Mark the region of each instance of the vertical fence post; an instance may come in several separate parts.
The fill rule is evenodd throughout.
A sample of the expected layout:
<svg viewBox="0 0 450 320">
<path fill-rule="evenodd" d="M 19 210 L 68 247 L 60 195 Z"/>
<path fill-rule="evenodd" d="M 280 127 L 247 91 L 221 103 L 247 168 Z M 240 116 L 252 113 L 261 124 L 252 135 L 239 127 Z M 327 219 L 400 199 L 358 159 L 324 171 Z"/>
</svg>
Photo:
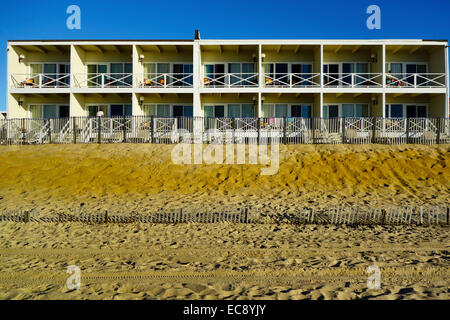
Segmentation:
<svg viewBox="0 0 450 320">
<path fill-rule="evenodd" d="M 287 145 L 287 117 L 284 117 L 283 122 L 283 144 Z"/>
<path fill-rule="evenodd" d="M 410 119 L 408 116 L 406 119 L 406 134 L 407 144 L 410 144 Z"/>
<path fill-rule="evenodd" d="M 76 119 L 75 117 L 72 118 L 73 124 L 73 132 L 74 144 L 78 143 L 77 142 L 77 134 Z"/>
<path fill-rule="evenodd" d="M 376 117 L 373 117 L 372 120 L 372 139 L 371 143 L 373 144 L 377 143 L 375 142 L 376 140 Z"/>
<path fill-rule="evenodd" d="M 127 136 L 126 121 L 127 119 L 125 113 L 123 116 L 123 122 L 122 126 L 123 132 L 123 141 L 121 142 L 126 143 L 127 141 Z"/>
<path fill-rule="evenodd" d="M 441 124 L 441 118 L 437 118 L 437 129 L 436 140 L 436 144 L 440 144 L 440 140 Z"/>
<path fill-rule="evenodd" d="M 260 138 L 261 124 L 261 118 L 258 117 L 257 126 L 257 144 L 261 143 L 260 142 Z"/>
<path fill-rule="evenodd" d="M 230 143 L 234 144 L 235 142 L 235 138 L 236 122 L 235 124 L 236 119 L 233 117 L 231 122 L 232 136 L 232 142 Z"/>
<path fill-rule="evenodd" d="M 345 144 L 346 142 L 346 138 L 345 134 L 346 136 L 345 127 L 345 117 L 343 117 L 341 118 L 342 124 L 342 143 Z"/>
<path fill-rule="evenodd" d="M 312 140 L 312 143 L 315 144 L 316 140 L 315 133 L 316 129 L 314 128 L 316 128 L 315 124 L 316 122 L 316 118 L 312 118 L 310 119 L 311 121 Z"/>
<path fill-rule="evenodd" d="M 98 117 L 98 144 L 101 144 L 101 130 L 102 132 L 101 127 L 101 117 Z"/>
<path fill-rule="evenodd" d="M 49 119 L 48 122 L 48 130 L 49 144 L 52 144 L 52 134 L 51 136 L 52 123 L 53 119 Z"/>
<path fill-rule="evenodd" d="M 154 141 L 154 116 L 151 116 L 150 134 L 150 141 L 153 145 Z"/>
</svg>

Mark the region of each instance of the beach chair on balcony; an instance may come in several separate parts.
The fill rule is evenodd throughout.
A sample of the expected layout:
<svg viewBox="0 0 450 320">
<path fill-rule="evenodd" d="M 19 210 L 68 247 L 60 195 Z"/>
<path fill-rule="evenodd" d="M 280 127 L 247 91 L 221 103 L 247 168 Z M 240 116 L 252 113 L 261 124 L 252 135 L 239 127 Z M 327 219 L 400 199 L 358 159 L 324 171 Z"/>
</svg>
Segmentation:
<svg viewBox="0 0 450 320">
<path fill-rule="evenodd" d="M 274 80 L 272 78 L 268 77 L 266 77 L 265 80 L 265 85 L 268 86 L 272 85 L 274 84 Z"/>
<path fill-rule="evenodd" d="M 210 86 L 211 84 L 211 80 L 208 78 L 204 78 L 204 86 Z"/>
<path fill-rule="evenodd" d="M 22 87 L 33 86 L 35 85 L 35 81 L 34 78 L 27 78 L 27 79 L 21 82 L 20 84 Z"/>
</svg>

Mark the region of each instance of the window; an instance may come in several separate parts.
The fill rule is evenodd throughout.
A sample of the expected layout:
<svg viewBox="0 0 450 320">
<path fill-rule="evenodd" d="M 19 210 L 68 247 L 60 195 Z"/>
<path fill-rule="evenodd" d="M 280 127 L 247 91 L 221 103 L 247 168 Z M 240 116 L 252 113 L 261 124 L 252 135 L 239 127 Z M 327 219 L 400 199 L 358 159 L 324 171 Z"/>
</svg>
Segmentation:
<svg viewBox="0 0 450 320">
<path fill-rule="evenodd" d="M 331 86 L 338 86 L 339 84 L 339 80 L 338 82 L 339 76 L 339 64 L 324 64 L 323 69 L 323 73 L 325 74 L 324 79 L 324 84 Z"/>
<path fill-rule="evenodd" d="M 29 105 L 29 114 L 31 119 L 49 119 L 68 118 L 70 115 L 70 107 L 67 105 Z"/>
<path fill-rule="evenodd" d="M 232 118 L 239 118 L 241 115 L 241 105 L 239 104 L 229 104 L 227 109 L 227 117 Z"/>
<path fill-rule="evenodd" d="M 115 86 L 127 86 L 127 85 L 131 86 L 132 84 L 132 64 L 130 63 L 111 63 L 110 70 L 111 68 L 111 75 L 107 80 L 107 85 L 109 81 L 110 86 L 114 87 Z"/>
<path fill-rule="evenodd" d="M 407 65 L 406 63 L 406 71 L 407 77 L 406 81 L 410 84 L 415 85 L 419 85 L 427 81 L 425 80 L 422 75 L 427 73 L 427 65 L 425 64 L 412 64 L 408 63 Z M 415 76 L 415 74 L 421 74 L 422 76 Z"/>
<path fill-rule="evenodd" d="M 323 117 L 326 118 L 337 118 L 339 115 L 339 106 L 337 105 L 327 105 L 323 106 Z"/>
<path fill-rule="evenodd" d="M 35 78 L 36 84 L 40 84 L 38 82 L 39 80 L 38 75 L 42 75 L 42 82 L 41 84 L 49 87 L 53 87 L 64 86 L 70 84 L 70 77 L 63 77 L 70 74 L 70 64 L 66 63 L 58 63 L 50 64 L 34 63 L 30 65 L 30 75 Z"/>
<path fill-rule="evenodd" d="M 88 107 L 88 111 L 89 117 L 96 117 L 99 110 L 102 110 L 104 114 L 105 118 L 106 117 L 109 115 L 108 110 L 108 106 L 106 105 L 96 105 L 94 106 L 90 106 Z"/>
<path fill-rule="evenodd" d="M 173 77 L 177 80 L 173 80 L 173 81 L 172 85 L 175 86 L 179 87 L 190 86 L 193 84 L 193 75 L 192 77 L 193 69 L 193 65 L 191 64 L 174 64 L 173 67 Z"/>
<path fill-rule="evenodd" d="M 88 72 L 88 86 L 93 87 L 100 86 L 104 85 L 103 80 L 102 74 L 106 74 L 109 67 L 105 64 L 90 64 L 87 66 Z"/>
<path fill-rule="evenodd" d="M 352 118 L 357 117 L 357 118 L 364 117 L 368 117 L 369 115 L 369 108 L 368 104 L 342 104 L 342 108 L 341 113 L 342 113 L 342 117 L 348 117 Z"/>
<path fill-rule="evenodd" d="M 288 106 L 285 104 L 275 104 L 277 105 L 271 104 L 264 104 L 262 107 L 262 116 L 267 118 L 272 117 L 279 118 L 283 118 L 288 116 Z"/>
<path fill-rule="evenodd" d="M 410 118 L 426 118 L 427 116 L 427 107 L 424 105 L 407 105 L 406 108 L 407 117 Z"/>
<path fill-rule="evenodd" d="M 150 105 L 144 105 L 143 109 L 146 116 L 165 117 L 170 117 L 171 115 L 170 105 L 162 104 L 152 104 Z"/>
<path fill-rule="evenodd" d="M 242 107 L 242 118 L 250 118 L 255 117 L 254 106 L 251 104 L 243 104 Z"/>
<path fill-rule="evenodd" d="M 303 118 L 311 118 L 312 114 L 311 106 L 309 105 L 292 105 L 291 108 L 291 115 L 292 117 Z"/>
<path fill-rule="evenodd" d="M 235 84 L 241 86 L 247 86 L 256 83 L 256 75 L 254 75 L 255 71 L 255 63 L 228 63 L 228 73 L 230 73 L 230 85 Z"/>
<path fill-rule="evenodd" d="M 181 117 L 193 117 L 193 108 L 192 106 L 174 105 L 173 108 L 173 116 L 174 118 Z"/>
<path fill-rule="evenodd" d="M 204 116 L 207 117 L 223 118 L 225 115 L 225 109 L 224 105 L 217 105 L 213 106 L 209 105 L 204 107 Z"/>
<path fill-rule="evenodd" d="M 386 105 L 386 107 L 385 114 L 386 118 L 402 118 L 403 116 L 403 105 L 401 104 L 392 104 L 390 105 Z"/>
<path fill-rule="evenodd" d="M 206 86 L 223 86 L 226 84 L 225 81 L 225 64 L 206 64 L 205 67 L 205 78 L 204 82 Z"/>
<path fill-rule="evenodd" d="M 311 78 L 313 70 L 311 64 L 292 64 L 291 69 L 292 74 L 293 72 L 292 79 L 292 85 L 309 86 L 311 85 Z M 309 79 L 309 81 L 302 81 L 302 79 Z"/>
<path fill-rule="evenodd" d="M 132 114 L 132 105 L 126 104 L 127 105 L 119 104 L 117 105 L 111 105 L 110 108 L 110 117 L 116 117 L 131 116 Z"/>
</svg>

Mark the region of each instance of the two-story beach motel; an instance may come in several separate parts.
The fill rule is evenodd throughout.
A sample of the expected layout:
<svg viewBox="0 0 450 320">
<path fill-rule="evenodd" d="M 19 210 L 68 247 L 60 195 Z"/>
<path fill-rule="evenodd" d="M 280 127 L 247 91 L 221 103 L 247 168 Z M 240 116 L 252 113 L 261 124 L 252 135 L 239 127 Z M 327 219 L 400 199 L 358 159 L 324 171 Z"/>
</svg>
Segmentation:
<svg viewBox="0 0 450 320">
<path fill-rule="evenodd" d="M 201 40 L 198 36 L 195 40 L 125 40 L 9 41 L 7 49 L 7 104 L 8 118 L 56 118 L 80 116 L 95 116 L 100 109 L 108 117 L 134 115 L 151 115 L 157 117 L 300 117 L 382 117 L 387 118 L 448 117 L 449 86 L 448 41 L 434 40 Z"/>
</svg>

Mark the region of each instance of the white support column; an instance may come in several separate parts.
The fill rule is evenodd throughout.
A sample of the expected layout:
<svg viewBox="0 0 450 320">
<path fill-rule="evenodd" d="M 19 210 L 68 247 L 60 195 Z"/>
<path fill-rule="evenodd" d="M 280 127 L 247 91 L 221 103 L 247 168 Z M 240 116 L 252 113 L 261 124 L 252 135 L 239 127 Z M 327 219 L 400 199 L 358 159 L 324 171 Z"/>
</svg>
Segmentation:
<svg viewBox="0 0 450 320">
<path fill-rule="evenodd" d="M 386 69 L 386 46 L 387 45 L 383 44 L 382 49 L 382 74 L 383 88 L 387 87 L 386 86 L 386 79 L 387 81 L 386 74 L 387 70 Z M 384 110 L 384 107 L 383 108 Z"/>
<path fill-rule="evenodd" d="M 324 116 L 323 108 L 324 110 L 323 105 L 324 105 L 323 92 L 320 92 L 319 101 L 320 113 L 320 117 L 323 118 Z"/>
<path fill-rule="evenodd" d="M 258 94 L 258 99 L 257 112 L 256 116 L 259 118 L 263 117 L 262 116 L 262 94 L 260 91 Z"/>
<path fill-rule="evenodd" d="M 449 68 L 449 50 L 448 43 L 446 47 L 444 47 L 445 53 L 445 63 L 446 83 L 446 93 L 445 107 L 445 112 L 444 116 L 447 118 L 449 117 L 450 111 L 449 98 L 450 100 L 450 87 Z"/>
<path fill-rule="evenodd" d="M 323 88 L 324 82 L 324 76 L 323 72 L 324 68 L 324 50 L 323 52 L 324 47 L 322 43 L 320 46 L 320 53 L 319 51 L 320 57 L 320 84 L 321 88 Z M 322 113 L 322 104 L 321 106 L 321 115 Z M 322 97 L 322 92 L 321 95 Z"/>
<path fill-rule="evenodd" d="M 83 94 L 77 94 L 71 93 L 70 96 L 70 115 L 73 117 L 79 117 L 86 116 L 87 114 L 87 110 L 85 110 L 85 98 Z"/>
<path fill-rule="evenodd" d="M 141 105 L 140 104 L 140 100 L 141 94 L 132 93 L 132 115 L 135 116 L 139 116 L 144 115 L 144 111 Z"/>
<path fill-rule="evenodd" d="M 259 81 L 259 88 L 263 88 L 264 80 L 264 76 L 262 66 L 262 46 L 260 43 L 258 46 L 259 53 L 258 54 L 258 63 Z"/>
<path fill-rule="evenodd" d="M 383 118 L 386 118 L 386 94 L 384 91 L 382 94 L 381 108 L 382 106 L 382 114 Z"/>
<path fill-rule="evenodd" d="M 193 48 L 193 82 L 193 113 L 194 117 L 202 116 L 201 107 L 200 89 L 201 81 L 201 50 L 200 43 L 195 40 Z"/>
</svg>

